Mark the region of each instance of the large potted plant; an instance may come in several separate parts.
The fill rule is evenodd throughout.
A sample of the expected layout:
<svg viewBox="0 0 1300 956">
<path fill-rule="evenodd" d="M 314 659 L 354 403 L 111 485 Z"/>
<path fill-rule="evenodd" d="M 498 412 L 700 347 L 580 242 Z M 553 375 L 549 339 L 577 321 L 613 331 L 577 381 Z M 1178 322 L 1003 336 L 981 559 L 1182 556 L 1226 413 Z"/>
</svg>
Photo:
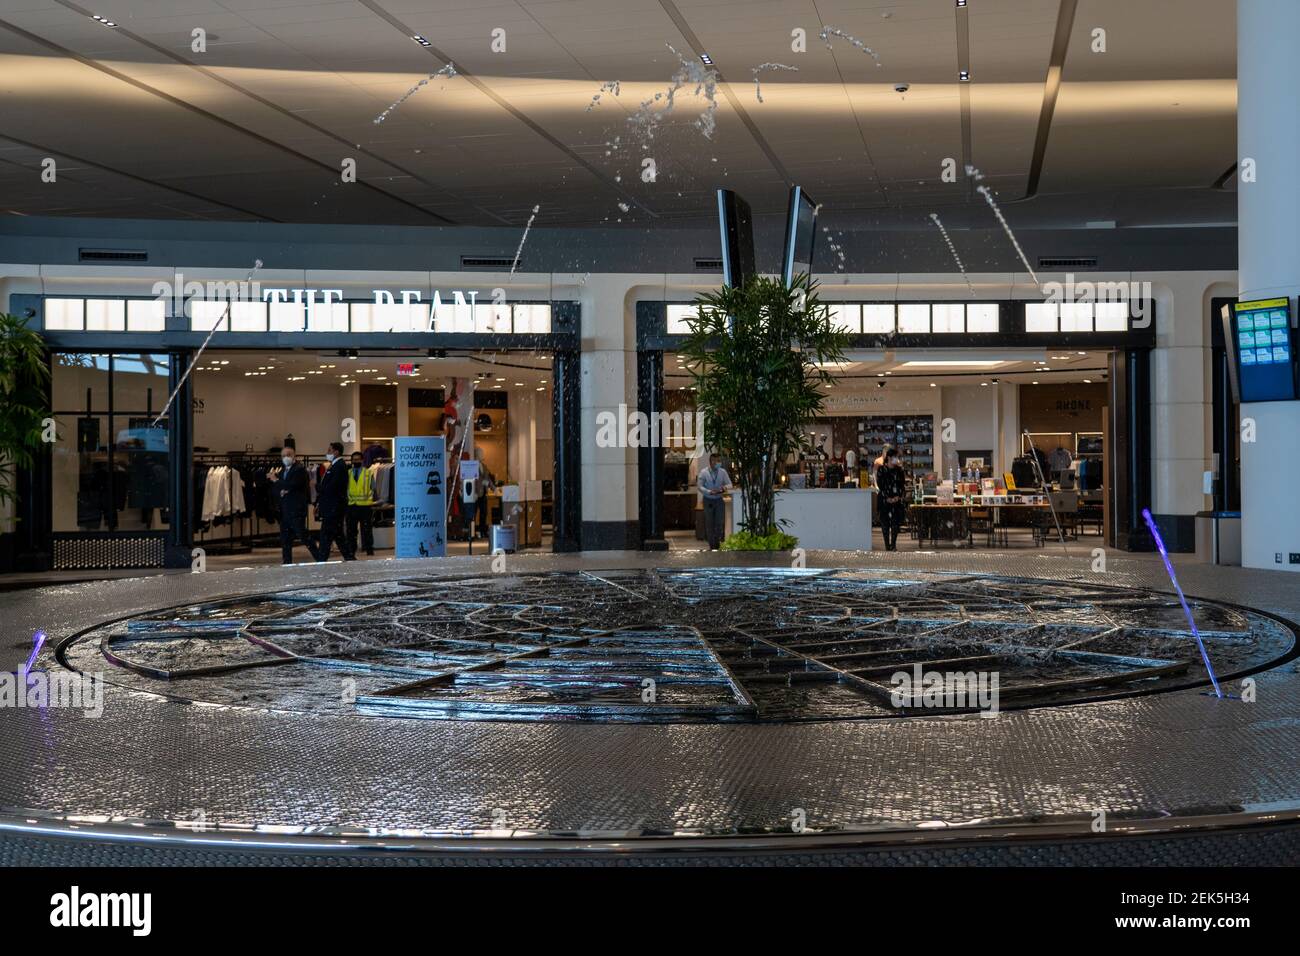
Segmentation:
<svg viewBox="0 0 1300 956">
<path fill-rule="evenodd" d="M 734 464 L 733 480 L 743 494 L 743 512 L 738 517 L 739 532 L 727 544 L 733 548 L 772 550 L 793 548 L 796 539 L 781 532 L 775 516 L 776 481 L 781 462 L 807 445 L 805 423 L 823 410 L 825 388 L 836 381 L 835 366 L 843 360 L 849 337 L 832 325 L 829 306 L 819 300 L 816 283 L 801 274 L 789 288 L 777 278 L 754 276 L 739 287 L 728 286 L 696 298 L 697 314 L 689 320 L 690 335 L 682 350 L 695 378 L 697 410 L 704 415 L 706 442 Z"/>
<path fill-rule="evenodd" d="M 0 540 L 6 539 L 14 531 L 17 469 L 33 467 L 36 451 L 40 446 L 48 411 L 46 406 L 49 371 L 42 338 L 18 316 L 0 313 Z M 0 570 L 10 569 L 13 548 L 0 545 Z"/>
</svg>

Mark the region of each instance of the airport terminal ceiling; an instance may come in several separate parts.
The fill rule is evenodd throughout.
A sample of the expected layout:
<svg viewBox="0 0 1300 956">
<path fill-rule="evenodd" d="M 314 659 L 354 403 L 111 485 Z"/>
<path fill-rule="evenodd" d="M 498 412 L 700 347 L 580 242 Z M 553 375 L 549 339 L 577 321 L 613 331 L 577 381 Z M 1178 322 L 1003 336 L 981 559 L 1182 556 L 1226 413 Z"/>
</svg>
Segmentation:
<svg viewBox="0 0 1300 956">
<path fill-rule="evenodd" d="M 190 5 L 184 14 L 139 0 L 11 0 L 0 5 L 0 66 L 6 78 L 6 122 L 0 132 L 0 211 L 26 216 L 522 227 L 653 227 L 709 224 L 715 187 L 725 185 L 747 195 L 759 220 L 780 219 L 789 185 L 799 183 L 823 206 L 821 223 L 832 228 L 931 228 L 927 214 L 938 211 L 953 229 L 990 225 L 963 167 L 974 164 L 1022 228 L 1231 224 L 1235 219 L 1235 21 L 1231 2 L 1191 0 L 1172 22 L 1160 5 L 1101 0 L 982 0 L 978 6 L 935 0 L 839 5 L 801 0 L 772 9 L 677 0 L 522 0 L 498 6 L 395 3 L 379 0 L 296 6 L 214 2 Z M 59 187 L 41 184 L 52 162 Z"/>
</svg>

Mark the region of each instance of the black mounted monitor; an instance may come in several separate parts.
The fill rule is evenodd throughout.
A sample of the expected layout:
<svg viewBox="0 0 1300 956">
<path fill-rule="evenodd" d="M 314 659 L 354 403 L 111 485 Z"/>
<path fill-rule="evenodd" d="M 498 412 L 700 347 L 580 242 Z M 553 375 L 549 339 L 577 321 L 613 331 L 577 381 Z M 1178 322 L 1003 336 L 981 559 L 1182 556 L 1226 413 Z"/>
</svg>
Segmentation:
<svg viewBox="0 0 1300 956">
<path fill-rule="evenodd" d="M 749 205 L 732 190 L 718 189 L 717 194 L 724 282 L 728 286 L 739 287 L 756 272 L 752 217 Z"/>
<path fill-rule="evenodd" d="M 1230 376 L 1234 383 L 1239 401 L 1243 403 L 1296 400 L 1297 396 L 1295 350 L 1289 297 L 1237 302 L 1225 317 L 1225 333 L 1230 344 Z"/>
<path fill-rule="evenodd" d="M 795 277 L 801 274 L 811 274 L 814 247 L 817 206 L 798 185 L 790 190 L 782 265 L 782 276 L 787 287 L 791 286 Z"/>
</svg>

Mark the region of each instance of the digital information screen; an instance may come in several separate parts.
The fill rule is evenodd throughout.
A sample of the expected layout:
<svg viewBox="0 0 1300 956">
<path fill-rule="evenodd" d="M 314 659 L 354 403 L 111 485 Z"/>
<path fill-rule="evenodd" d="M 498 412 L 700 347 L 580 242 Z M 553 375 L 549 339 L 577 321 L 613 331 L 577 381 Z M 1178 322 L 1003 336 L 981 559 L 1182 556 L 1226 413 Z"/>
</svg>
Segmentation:
<svg viewBox="0 0 1300 956">
<path fill-rule="evenodd" d="M 1233 336 L 1238 361 L 1240 396 L 1242 402 L 1255 402 L 1293 400 L 1297 397 L 1289 298 L 1236 302 L 1233 307 Z"/>
</svg>

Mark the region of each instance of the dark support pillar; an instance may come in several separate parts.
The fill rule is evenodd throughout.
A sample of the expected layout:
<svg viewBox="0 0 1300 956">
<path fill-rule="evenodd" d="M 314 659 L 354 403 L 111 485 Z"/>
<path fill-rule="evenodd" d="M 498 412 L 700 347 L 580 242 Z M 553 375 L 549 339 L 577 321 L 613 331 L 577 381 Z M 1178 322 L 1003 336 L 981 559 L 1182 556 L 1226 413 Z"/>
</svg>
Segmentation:
<svg viewBox="0 0 1300 956">
<path fill-rule="evenodd" d="M 1150 349 L 1128 349 L 1112 353 L 1110 373 L 1110 402 L 1109 406 L 1111 441 L 1114 446 L 1109 493 L 1112 519 L 1114 524 L 1114 547 L 1132 552 L 1154 550 L 1154 543 L 1141 515 L 1141 510 L 1152 506 L 1151 455 Z"/>
<path fill-rule="evenodd" d="M 664 449 L 661 443 L 664 437 L 661 433 L 658 440 L 638 448 L 638 502 L 641 544 L 642 550 L 665 551 L 669 549 L 664 534 Z M 648 417 L 654 435 L 654 425 L 664 406 L 663 377 L 663 351 L 647 350 L 637 352 L 638 409 Z"/>
<path fill-rule="evenodd" d="M 193 541 L 192 463 L 193 459 L 193 391 L 192 377 L 186 379 L 172 403 L 167 415 L 168 431 L 170 520 L 163 566 L 170 568 L 183 568 L 191 566 Z M 192 359 L 192 353 L 188 351 L 169 352 L 168 396 L 176 390 Z"/>
<path fill-rule="evenodd" d="M 15 535 L 17 544 L 13 568 L 18 571 L 37 572 L 50 570 L 53 566 L 52 461 L 52 445 L 43 442 L 33 453 L 33 466 L 29 469 L 18 469 L 15 476 L 16 505 L 15 510 Z M 76 443 L 75 434 L 58 434 L 58 440 Z M 51 408 L 51 386 L 47 384 L 44 404 L 46 408 Z M 47 365 L 51 359 L 47 352 Z"/>
<path fill-rule="evenodd" d="M 553 487 L 553 552 L 568 552 L 581 550 L 581 422 L 580 353 L 577 349 L 555 350 L 553 361 L 553 420 L 555 459 Z"/>
<path fill-rule="evenodd" d="M 1231 299 L 1216 298 L 1212 301 L 1210 318 L 1212 378 L 1212 451 L 1219 456 L 1213 506 L 1215 511 L 1240 511 L 1241 505 L 1240 491 L 1239 416 L 1237 405 L 1233 401 L 1229 375 L 1227 344 L 1224 337 L 1221 310 Z"/>
</svg>

